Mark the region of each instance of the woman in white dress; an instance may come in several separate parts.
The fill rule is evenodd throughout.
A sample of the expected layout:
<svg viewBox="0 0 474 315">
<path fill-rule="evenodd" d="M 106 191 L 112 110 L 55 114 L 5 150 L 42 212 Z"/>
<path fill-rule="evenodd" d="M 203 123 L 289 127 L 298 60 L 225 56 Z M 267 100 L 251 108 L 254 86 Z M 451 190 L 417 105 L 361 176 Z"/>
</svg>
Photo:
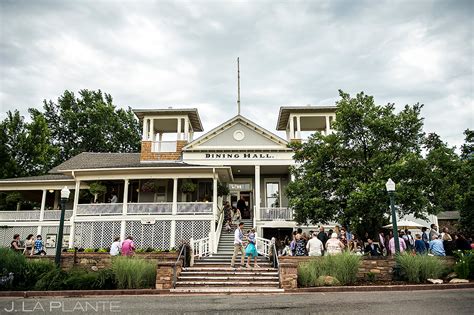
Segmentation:
<svg viewBox="0 0 474 315">
<path fill-rule="evenodd" d="M 235 208 L 233 208 L 232 221 L 233 224 L 238 226 L 242 218 L 241 217 L 241 213 L 239 209 Z"/>
</svg>

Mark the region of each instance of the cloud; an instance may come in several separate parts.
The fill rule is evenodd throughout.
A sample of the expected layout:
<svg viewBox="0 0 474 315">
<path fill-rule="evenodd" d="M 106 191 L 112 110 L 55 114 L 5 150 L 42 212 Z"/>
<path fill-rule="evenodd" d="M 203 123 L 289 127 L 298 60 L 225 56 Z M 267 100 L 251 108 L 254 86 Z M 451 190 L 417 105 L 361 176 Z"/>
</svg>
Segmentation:
<svg viewBox="0 0 474 315">
<path fill-rule="evenodd" d="M 473 88 L 473 5 L 471 1 L 400 1 L 396 2 L 350 1 L 295 1 L 291 2 L 247 1 L 218 2 L 214 1 L 83 1 L 0 1 L 0 120 L 8 110 L 19 109 L 24 115 L 29 107 L 41 108 L 43 99 L 56 99 L 64 90 L 99 89 L 111 94 L 117 106 L 146 108 L 167 107 L 198 107 L 205 130 L 209 130 L 236 114 L 236 57 L 241 59 L 242 114 L 274 132 L 279 108 L 284 105 L 333 104 L 338 98 L 338 88 L 353 94 L 362 91 L 374 96 L 378 103 L 395 102 L 398 109 L 407 104 L 424 103 L 425 131 L 438 133 L 453 146 L 463 143 L 463 129 L 474 127 Z"/>
</svg>

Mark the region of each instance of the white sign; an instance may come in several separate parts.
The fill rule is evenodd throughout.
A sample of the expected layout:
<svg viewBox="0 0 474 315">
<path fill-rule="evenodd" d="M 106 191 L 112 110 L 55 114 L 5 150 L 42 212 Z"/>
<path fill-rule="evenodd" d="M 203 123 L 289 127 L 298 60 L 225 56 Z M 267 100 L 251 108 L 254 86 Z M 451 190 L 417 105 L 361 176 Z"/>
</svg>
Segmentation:
<svg viewBox="0 0 474 315">
<path fill-rule="evenodd" d="M 274 159 L 275 155 L 268 153 L 206 153 L 205 155 L 205 159 Z"/>
</svg>

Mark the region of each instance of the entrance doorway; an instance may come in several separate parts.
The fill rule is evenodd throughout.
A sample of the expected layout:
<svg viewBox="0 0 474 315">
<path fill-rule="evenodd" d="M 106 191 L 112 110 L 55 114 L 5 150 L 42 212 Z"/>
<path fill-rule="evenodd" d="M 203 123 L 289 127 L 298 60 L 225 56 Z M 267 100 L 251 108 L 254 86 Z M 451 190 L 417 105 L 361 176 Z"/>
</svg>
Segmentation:
<svg viewBox="0 0 474 315">
<path fill-rule="evenodd" d="M 250 191 L 232 191 L 230 192 L 231 198 L 231 203 L 232 207 L 239 208 L 241 212 L 242 218 L 243 219 L 252 219 L 253 209 L 252 196 L 252 192 Z M 239 201 L 242 197 L 245 203 L 246 204 L 244 204 L 240 202 Z"/>
</svg>

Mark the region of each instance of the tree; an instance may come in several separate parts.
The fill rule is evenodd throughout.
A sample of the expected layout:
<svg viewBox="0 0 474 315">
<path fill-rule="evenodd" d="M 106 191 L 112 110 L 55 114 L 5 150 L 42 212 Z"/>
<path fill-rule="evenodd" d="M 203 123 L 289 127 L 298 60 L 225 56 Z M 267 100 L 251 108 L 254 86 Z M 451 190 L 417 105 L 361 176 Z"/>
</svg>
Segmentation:
<svg viewBox="0 0 474 315">
<path fill-rule="evenodd" d="M 385 189 L 385 182 L 391 177 L 397 184 L 396 203 L 401 215 L 412 214 L 422 219 L 428 214 L 436 214 L 441 208 L 434 206 L 429 206 L 430 200 L 426 190 L 432 179 L 427 175 L 428 163 L 422 156 L 424 137 L 422 130 L 424 120 L 419 116 L 423 105 L 417 104 L 412 106 L 406 105 L 399 113 L 395 113 L 394 103 L 381 106 L 375 104 L 373 97 L 360 93 L 352 99 L 349 94 L 339 91 L 341 99 L 337 102 L 336 119 L 332 127 L 334 132 L 326 136 L 316 133 L 309 138 L 308 143 L 292 143 L 296 152 L 294 158 L 299 165 L 291 170 L 296 179 L 289 184 L 286 192 L 289 198 L 290 206 L 294 208 L 296 221 L 301 224 L 309 222 L 313 224 L 336 221 L 349 226 L 351 230 L 359 233 L 366 231 L 373 235 L 388 219 L 390 214 L 388 194 Z"/>
<path fill-rule="evenodd" d="M 34 111 L 35 115 L 43 115 L 51 131 L 54 146 L 60 150 L 55 162 L 58 164 L 82 152 L 115 152 L 119 153 L 138 152 L 140 147 L 141 130 L 139 124 L 130 108 L 126 110 L 116 108 L 110 94 L 103 94 L 100 90 L 96 91 L 84 90 L 79 91 L 79 97 L 75 97 L 74 93 L 66 90 L 58 99 L 57 103 L 44 100 L 44 112 Z"/>
<path fill-rule="evenodd" d="M 32 122 L 26 123 L 24 117 L 17 111 L 13 112 L 9 111 L 5 120 L 0 123 L 0 164 L 3 166 L 0 169 L 0 178 L 18 177 L 25 176 L 39 175 L 44 173 L 52 167 L 52 164 L 57 151 L 51 144 L 51 135 L 45 119 L 40 115 L 36 115 L 31 112 L 32 116 Z"/>
<path fill-rule="evenodd" d="M 474 170 L 474 131 L 469 129 L 464 132 L 465 138 L 465 143 L 461 149 L 461 160 L 462 158 L 461 172 L 464 176 L 461 177 L 462 181 L 460 186 L 463 193 L 460 210 L 460 224 L 461 230 L 467 237 L 474 237 L 474 180 L 473 176 Z"/>
</svg>

